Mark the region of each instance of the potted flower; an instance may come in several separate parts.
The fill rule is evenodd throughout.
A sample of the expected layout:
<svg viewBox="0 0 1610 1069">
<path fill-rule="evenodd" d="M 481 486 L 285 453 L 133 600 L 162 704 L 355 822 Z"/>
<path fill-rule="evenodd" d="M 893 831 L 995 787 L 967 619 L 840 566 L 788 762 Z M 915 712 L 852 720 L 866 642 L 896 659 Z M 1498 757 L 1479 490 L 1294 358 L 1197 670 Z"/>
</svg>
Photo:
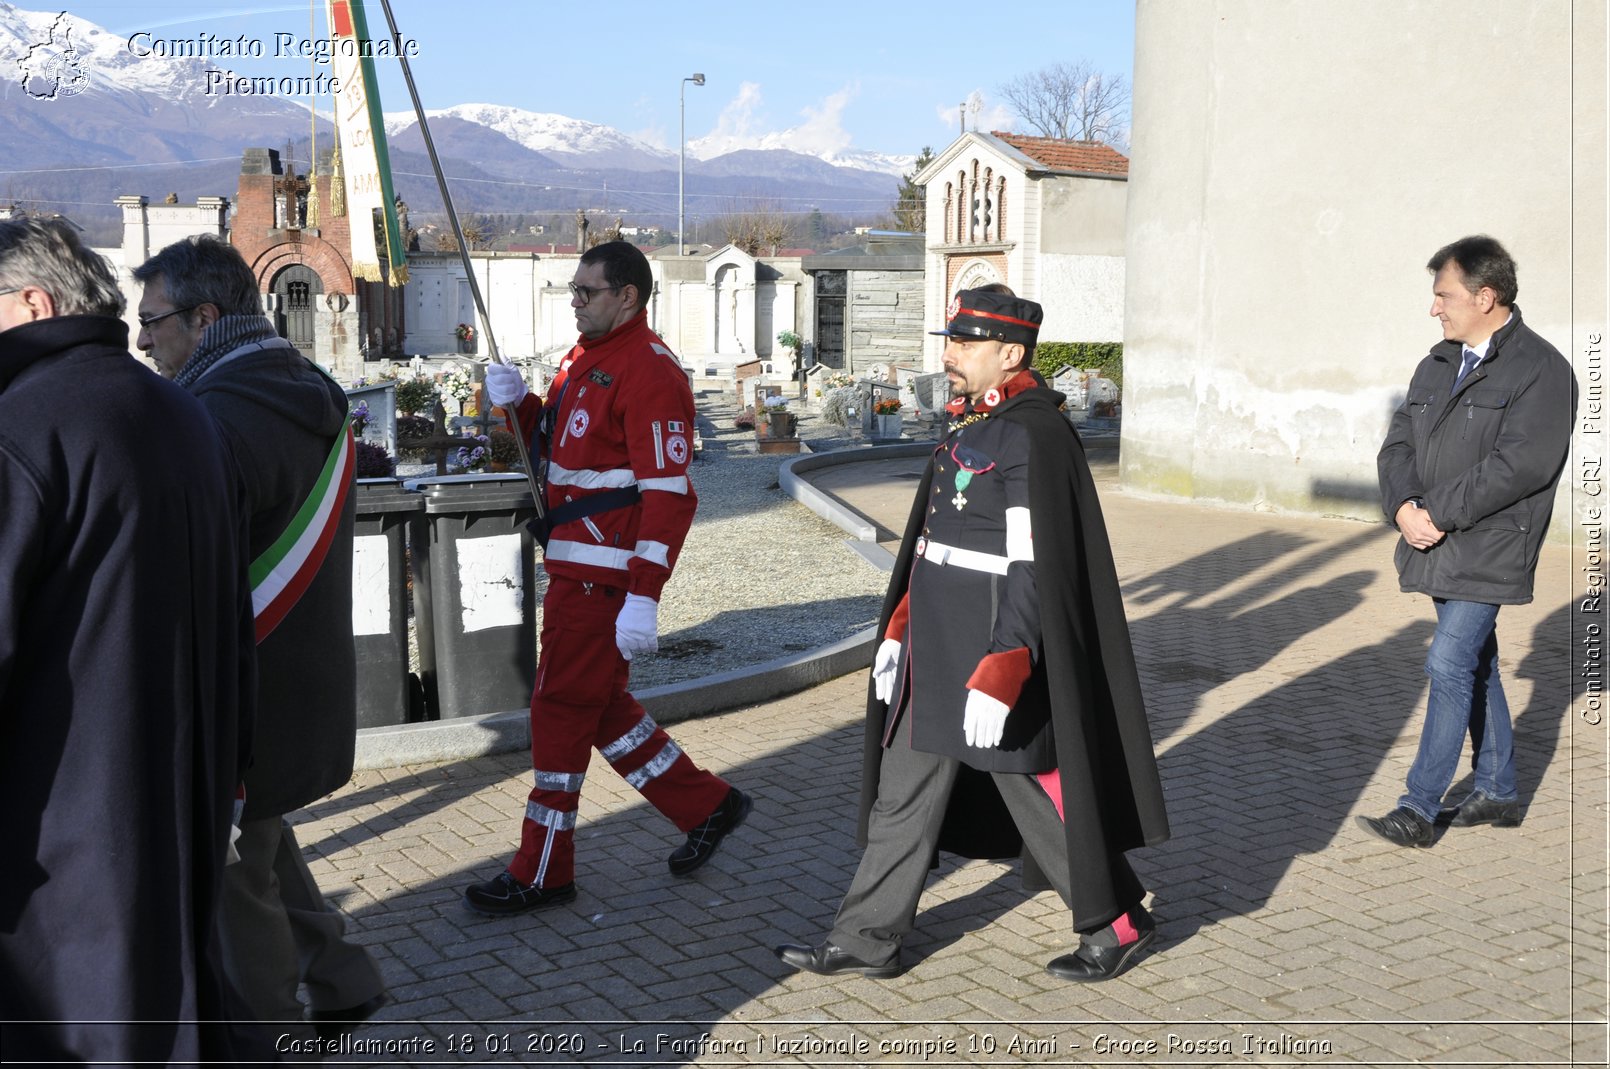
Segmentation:
<svg viewBox="0 0 1610 1069">
<path fill-rule="evenodd" d="M 788 399 L 781 395 L 771 395 L 764 398 L 763 406 L 772 437 L 779 438 L 794 438 L 798 419 L 788 408 Z"/>
<path fill-rule="evenodd" d="M 477 473 L 485 471 L 492 458 L 492 449 L 489 435 L 478 435 L 472 440 L 477 444 L 459 447 L 454 455 L 458 466 L 464 473 Z"/>
<path fill-rule="evenodd" d="M 873 437 L 885 439 L 899 438 L 902 432 L 900 410 L 902 406 L 901 400 L 895 397 L 880 397 L 873 402 Z"/>
<path fill-rule="evenodd" d="M 468 323 L 459 323 L 455 329 L 455 335 L 458 341 L 459 351 L 463 353 L 475 353 L 475 344 L 476 332 L 474 326 Z"/>
</svg>

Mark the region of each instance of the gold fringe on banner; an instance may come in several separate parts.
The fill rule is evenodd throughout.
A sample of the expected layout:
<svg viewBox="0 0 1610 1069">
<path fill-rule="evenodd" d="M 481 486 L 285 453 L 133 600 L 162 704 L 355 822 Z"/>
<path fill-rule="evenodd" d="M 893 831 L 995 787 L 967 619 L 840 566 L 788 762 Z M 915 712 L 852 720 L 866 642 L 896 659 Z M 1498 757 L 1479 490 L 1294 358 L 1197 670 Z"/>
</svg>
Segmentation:
<svg viewBox="0 0 1610 1069">
<path fill-rule="evenodd" d="M 330 197 L 331 201 L 330 214 L 335 218 L 345 217 L 347 213 L 346 208 L 344 176 L 342 170 L 342 158 L 340 145 L 338 140 L 332 155 L 332 173 L 330 183 Z"/>
<path fill-rule="evenodd" d="M 382 281 L 379 265 L 370 263 L 355 263 L 352 268 L 354 277 L 363 281 L 376 282 Z"/>
<path fill-rule="evenodd" d="M 405 285 L 409 280 L 409 273 L 408 264 L 402 264 L 392 265 L 390 272 L 390 284 L 394 287 Z"/>
</svg>

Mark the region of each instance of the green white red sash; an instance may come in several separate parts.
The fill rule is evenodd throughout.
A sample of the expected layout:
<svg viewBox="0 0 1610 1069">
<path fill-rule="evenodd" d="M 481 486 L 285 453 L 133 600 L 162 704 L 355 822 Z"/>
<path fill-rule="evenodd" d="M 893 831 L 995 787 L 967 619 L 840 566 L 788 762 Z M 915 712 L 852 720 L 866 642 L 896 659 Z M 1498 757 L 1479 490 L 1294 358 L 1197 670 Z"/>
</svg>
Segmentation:
<svg viewBox="0 0 1610 1069">
<path fill-rule="evenodd" d="M 273 631 L 304 594 L 322 564 L 337 530 L 355 470 L 355 445 L 350 415 L 341 429 L 316 483 L 282 535 L 249 566 L 257 643 L 261 642 Z"/>
</svg>

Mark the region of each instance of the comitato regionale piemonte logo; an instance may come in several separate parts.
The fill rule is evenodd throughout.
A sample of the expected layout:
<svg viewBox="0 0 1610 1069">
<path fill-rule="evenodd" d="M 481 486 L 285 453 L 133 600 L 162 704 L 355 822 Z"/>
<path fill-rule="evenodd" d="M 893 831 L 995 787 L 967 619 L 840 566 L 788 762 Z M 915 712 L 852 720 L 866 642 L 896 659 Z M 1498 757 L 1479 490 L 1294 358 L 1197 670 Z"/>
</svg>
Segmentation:
<svg viewBox="0 0 1610 1069">
<path fill-rule="evenodd" d="M 81 58 L 70 42 L 71 26 L 67 12 L 63 10 L 51 25 L 46 40 L 33 44 L 19 61 L 22 88 L 33 99 L 52 100 L 79 94 L 88 88 L 89 80 Z"/>
</svg>

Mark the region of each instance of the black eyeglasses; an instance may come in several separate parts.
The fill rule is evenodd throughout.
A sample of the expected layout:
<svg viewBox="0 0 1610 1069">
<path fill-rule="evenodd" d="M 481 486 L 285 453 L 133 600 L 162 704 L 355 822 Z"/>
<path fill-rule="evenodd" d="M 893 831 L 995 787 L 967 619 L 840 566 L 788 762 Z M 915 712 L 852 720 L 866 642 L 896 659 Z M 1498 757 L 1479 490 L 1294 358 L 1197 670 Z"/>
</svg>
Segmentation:
<svg viewBox="0 0 1610 1069">
<path fill-rule="evenodd" d="M 579 286 L 572 282 L 567 287 L 574 298 L 579 298 L 583 306 L 587 305 L 596 293 L 607 291 L 619 291 L 624 286 L 609 286 L 597 287 Z"/>
<path fill-rule="evenodd" d="M 29 287 L 25 286 L 20 286 L 11 288 L 0 290 L 0 296 L 3 296 L 20 292 L 24 289 Z"/>
<path fill-rule="evenodd" d="M 148 318 L 144 316 L 137 317 L 138 324 L 143 329 L 148 329 L 153 325 L 172 316 L 193 310 L 195 306 L 174 309 Z"/>
</svg>

